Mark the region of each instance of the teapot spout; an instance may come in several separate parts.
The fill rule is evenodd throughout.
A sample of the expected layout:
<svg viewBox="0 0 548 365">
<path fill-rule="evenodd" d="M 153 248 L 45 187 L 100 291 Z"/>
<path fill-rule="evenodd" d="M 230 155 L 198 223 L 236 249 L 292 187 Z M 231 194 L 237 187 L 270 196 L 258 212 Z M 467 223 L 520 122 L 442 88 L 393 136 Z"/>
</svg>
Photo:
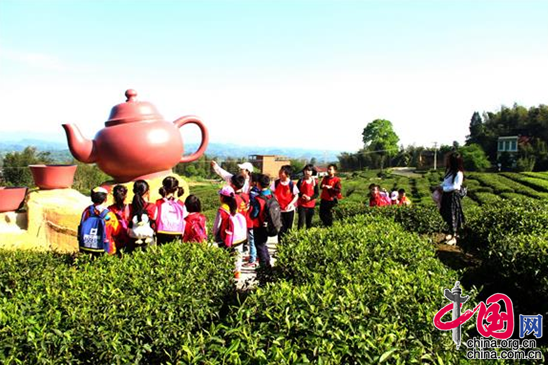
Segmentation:
<svg viewBox="0 0 548 365">
<path fill-rule="evenodd" d="M 63 124 L 62 127 L 64 128 L 67 138 L 69 148 L 72 155 L 79 161 L 86 163 L 94 163 L 97 159 L 97 155 L 93 140 L 86 139 L 82 134 L 78 127 L 73 124 Z"/>
</svg>

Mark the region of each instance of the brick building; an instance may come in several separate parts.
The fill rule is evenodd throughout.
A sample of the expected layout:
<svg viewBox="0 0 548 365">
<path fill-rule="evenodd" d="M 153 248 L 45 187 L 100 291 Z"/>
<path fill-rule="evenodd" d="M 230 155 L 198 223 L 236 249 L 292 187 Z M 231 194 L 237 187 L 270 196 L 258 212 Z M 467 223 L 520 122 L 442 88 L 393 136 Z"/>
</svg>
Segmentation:
<svg viewBox="0 0 548 365">
<path fill-rule="evenodd" d="M 289 159 L 285 157 L 274 155 L 249 155 L 249 160 L 255 167 L 259 169 L 261 173 L 273 177 L 277 178 L 279 170 L 283 165 L 290 165 L 291 163 Z"/>
</svg>

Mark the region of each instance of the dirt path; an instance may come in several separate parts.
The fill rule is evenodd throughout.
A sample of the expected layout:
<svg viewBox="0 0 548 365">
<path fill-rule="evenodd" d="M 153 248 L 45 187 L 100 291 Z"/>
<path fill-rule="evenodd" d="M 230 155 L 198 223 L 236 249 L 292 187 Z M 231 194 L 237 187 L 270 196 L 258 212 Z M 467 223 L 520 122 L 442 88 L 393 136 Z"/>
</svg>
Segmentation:
<svg viewBox="0 0 548 365">
<path fill-rule="evenodd" d="M 240 278 L 236 281 L 236 285 L 238 290 L 248 290 L 253 288 L 257 286 L 256 273 L 256 268 L 249 268 L 243 267 Z M 275 262 L 275 255 L 277 242 L 277 236 L 275 237 L 269 237 L 267 244 L 268 250 L 271 257 L 271 262 L 274 266 Z"/>
</svg>

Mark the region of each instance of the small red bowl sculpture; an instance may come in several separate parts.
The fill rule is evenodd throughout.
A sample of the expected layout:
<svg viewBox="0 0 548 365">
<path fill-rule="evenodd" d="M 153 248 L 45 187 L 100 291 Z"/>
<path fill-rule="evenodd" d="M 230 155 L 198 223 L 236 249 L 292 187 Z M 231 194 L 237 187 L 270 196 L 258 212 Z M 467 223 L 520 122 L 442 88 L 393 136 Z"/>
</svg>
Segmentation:
<svg viewBox="0 0 548 365">
<path fill-rule="evenodd" d="M 44 190 L 68 188 L 72 186 L 77 165 L 29 165 L 36 186 Z"/>
<path fill-rule="evenodd" d="M 15 211 L 19 209 L 24 201 L 27 191 L 27 187 L 0 187 L 0 213 L 4 212 Z"/>
</svg>

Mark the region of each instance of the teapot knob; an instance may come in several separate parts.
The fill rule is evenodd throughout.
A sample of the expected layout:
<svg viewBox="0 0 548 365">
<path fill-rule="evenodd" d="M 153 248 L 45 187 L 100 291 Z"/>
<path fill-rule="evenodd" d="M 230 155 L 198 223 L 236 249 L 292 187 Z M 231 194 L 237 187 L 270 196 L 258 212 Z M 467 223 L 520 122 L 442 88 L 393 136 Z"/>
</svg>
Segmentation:
<svg viewBox="0 0 548 365">
<path fill-rule="evenodd" d="M 133 89 L 128 89 L 125 93 L 126 99 L 127 97 L 126 102 L 135 101 L 136 101 L 137 92 Z"/>
</svg>

